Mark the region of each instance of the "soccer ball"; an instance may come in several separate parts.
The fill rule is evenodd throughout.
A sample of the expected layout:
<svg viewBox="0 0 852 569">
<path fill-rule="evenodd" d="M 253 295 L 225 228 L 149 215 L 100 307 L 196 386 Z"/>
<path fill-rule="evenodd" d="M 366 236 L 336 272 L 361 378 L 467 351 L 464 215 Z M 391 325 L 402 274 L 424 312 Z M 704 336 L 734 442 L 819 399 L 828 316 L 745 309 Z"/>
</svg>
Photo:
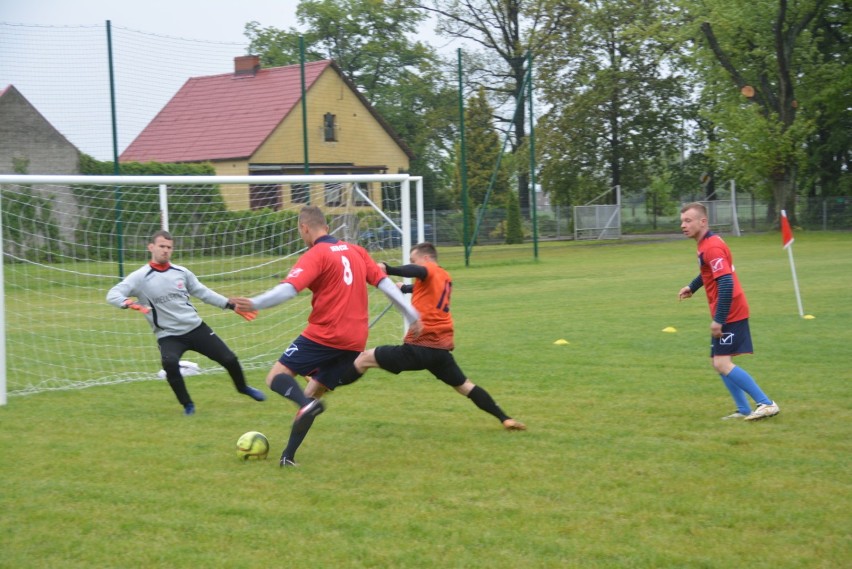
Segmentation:
<svg viewBox="0 0 852 569">
<path fill-rule="evenodd" d="M 267 438 L 262 433 L 255 431 L 251 431 L 242 435 L 237 442 L 237 454 L 238 458 L 245 461 L 250 460 L 255 460 L 266 459 L 269 451 L 269 443 Z"/>
</svg>

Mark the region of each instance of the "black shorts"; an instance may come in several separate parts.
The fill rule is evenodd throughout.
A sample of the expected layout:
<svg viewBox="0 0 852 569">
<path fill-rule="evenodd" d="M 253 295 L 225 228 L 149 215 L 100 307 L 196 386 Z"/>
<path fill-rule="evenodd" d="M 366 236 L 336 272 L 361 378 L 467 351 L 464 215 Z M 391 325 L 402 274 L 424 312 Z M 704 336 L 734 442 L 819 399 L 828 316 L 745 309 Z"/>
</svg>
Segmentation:
<svg viewBox="0 0 852 569">
<path fill-rule="evenodd" d="M 440 380 L 449 385 L 455 387 L 461 386 L 467 378 L 457 364 L 451 352 L 445 349 L 432 348 L 409 344 L 401 345 L 388 345 L 375 348 L 375 357 L 381 368 L 395 374 L 405 371 L 427 370 Z"/>
</svg>

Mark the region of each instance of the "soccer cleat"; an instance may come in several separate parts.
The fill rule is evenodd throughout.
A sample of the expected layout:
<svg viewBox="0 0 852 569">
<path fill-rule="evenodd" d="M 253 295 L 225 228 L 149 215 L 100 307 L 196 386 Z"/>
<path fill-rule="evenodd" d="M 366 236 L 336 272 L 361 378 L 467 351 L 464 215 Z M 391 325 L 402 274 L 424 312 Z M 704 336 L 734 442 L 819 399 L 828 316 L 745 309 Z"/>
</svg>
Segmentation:
<svg viewBox="0 0 852 569">
<path fill-rule="evenodd" d="M 502 422 L 504 429 L 512 431 L 521 431 L 526 430 L 525 424 L 510 418 Z"/>
<path fill-rule="evenodd" d="M 774 401 L 769 404 L 758 404 L 755 410 L 743 420 L 750 421 L 759 420 L 777 415 L 780 411 L 779 407 Z"/>
<path fill-rule="evenodd" d="M 299 409 L 294 420 L 294 424 L 301 422 L 302 418 L 311 417 L 315 417 L 325 411 L 325 405 L 318 399 L 314 399 Z"/>
<path fill-rule="evenodd" d="M 194 415 L 195 411 L 195 407 L 194 403 L 189 403 L 184 406 L 184 414 L 188 416 L 190 415 Z"/>
<path fill-rule="evenodd" d="M 254 399 L 256 401 L 265 401 L 266 397 L 264 393 L 257 389 L 250 386 L 246 386 L 240 393 L 247 395 Z"/>
<path fill-rule="evenodd" d="M 284 456 L 282 456 L 279 462 L 279 466 L 282 467 L 296 467 L 299 465 L 298 464 L 294 462 L 294 460 L 288 457 Z"/>
<path fill-rule="evenodd" d="M 744 419 L 748 416 L 737 411 L 734 412 L 734 413 L 724 416 L 720 419 L 724 420 L 743 419 Z"/>
</svg>

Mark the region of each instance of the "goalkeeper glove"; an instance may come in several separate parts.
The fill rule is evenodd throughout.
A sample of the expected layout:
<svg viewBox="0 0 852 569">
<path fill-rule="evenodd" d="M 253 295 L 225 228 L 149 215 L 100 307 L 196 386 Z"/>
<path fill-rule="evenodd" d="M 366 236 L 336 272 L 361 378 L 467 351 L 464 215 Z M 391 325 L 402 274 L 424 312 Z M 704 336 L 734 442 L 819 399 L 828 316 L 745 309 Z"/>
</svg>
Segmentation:
<svg viewBox="0 0 852 569">
<path fill-rule="evenodd" d="M 150 308 L 140 304 L 133 300 L 128 298 L 124 302 L 122 306 L 123 309 L 127 309 L 127 308 L 139 311 L 144 314 L 150 313 Z"/>
<path fill-rule="evenodd" d="M 252 321 L 256 318 L 258 314 L 257 310 L 244 311 L 237 308 L 234 304 L 229 302 L 227 303 L 225 308 L 233 310 L 237 314 L 244 318 L 244 319 L 248 321 Z"/>
</svg>

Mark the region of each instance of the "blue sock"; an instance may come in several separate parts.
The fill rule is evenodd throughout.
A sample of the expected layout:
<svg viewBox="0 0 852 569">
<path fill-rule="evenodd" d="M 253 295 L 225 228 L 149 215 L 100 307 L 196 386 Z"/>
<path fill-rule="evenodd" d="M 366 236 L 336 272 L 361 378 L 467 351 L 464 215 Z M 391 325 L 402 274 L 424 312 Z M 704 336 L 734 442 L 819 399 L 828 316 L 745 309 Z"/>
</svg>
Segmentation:
<svg viewBox="0 0 852 569">
<path fill-rule="evenodd" d="M 738 366 L 735 366 L 729 373 L 727 377 L 733 383 L 742 390 L 749 394 L 756 403 L 768 405 L 773 401 L 767 397 L 754 380 L 747 372 Z"/>
<path fill-rule="evenodd" d="M 731 380 L 725 375 L 719 374 L 725 385 L 729 391 L 736 405 L 737 411 L 743 415 L 747 415 L 751 413 L 751 408 L 745 393 L 746 392 L 741 389 Z"/>
</svg>

